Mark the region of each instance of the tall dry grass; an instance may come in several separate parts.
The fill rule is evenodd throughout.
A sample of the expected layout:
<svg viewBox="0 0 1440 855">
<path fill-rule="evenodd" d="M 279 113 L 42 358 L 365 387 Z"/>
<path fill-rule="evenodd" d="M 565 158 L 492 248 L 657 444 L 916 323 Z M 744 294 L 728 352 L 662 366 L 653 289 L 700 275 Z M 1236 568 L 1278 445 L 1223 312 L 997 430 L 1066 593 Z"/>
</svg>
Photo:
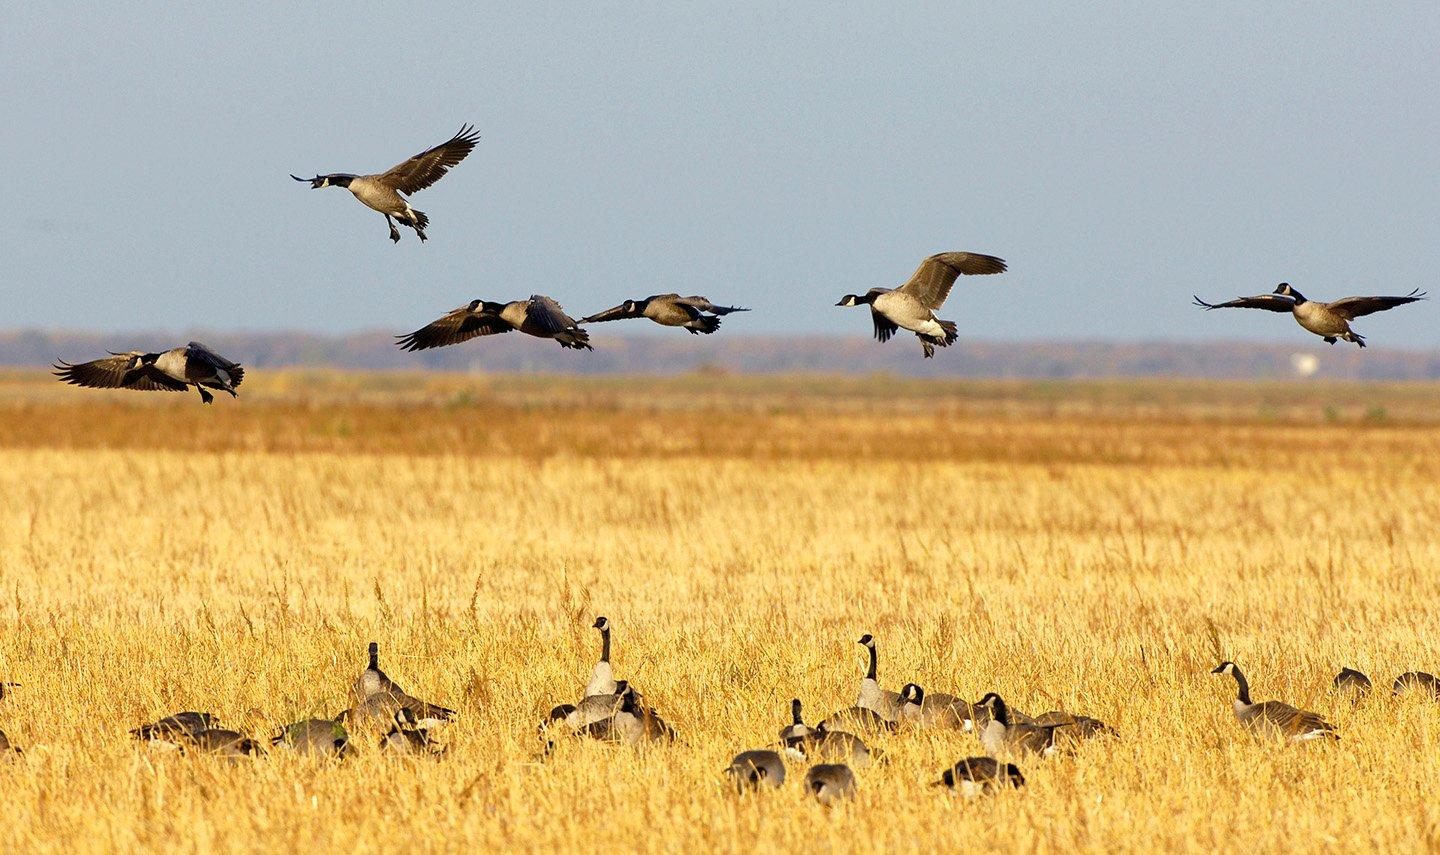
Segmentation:
<svg viewBox="0 0 1440 855">
<path fill-rule="evenodd" d="M 13 376 L 0 386 L 0 674 L 24 685 L 0 703 L 0 728 L 29 750 L 24 763 L 0 767 L 7 846 L 23 849 L 458 850 L 487 846 L 555 850 L 949 850 L 977 844 L 1013 850 L 1435 848 L 1440 845 L 1440 706 L 1378 698 L 1354 708 L 1327 694 L 1333 672 L 1350 664 L 1387 683 L 1403 669 L 1439 669 L 1440 455 L 1434 389 L 1136 384 L 915 384 L 870 380 L 422 378 L 280 375 L 204 410 L 192 397 L 85 392 Z M 882 739 L 888 762 L 862 776 L 856 803 L 828 811 L 803 799 L 797 780 L 763 797 L 735 798 L 717 774 L 734 752 L 772 742 L 796 695 L 814 717 L 854 701 L 867 630 L 879 638 L 882 682 L 895 689 L 908 680 L 973 698 L 992 688 L 1031 712 L 1056 706 L 1104 718 L 1122 735 L 1061 759 L 1025 763 L 1026 790 L 967 804 L 925 786 L 946 764 L 980 751 L 972 735 L 920 733 Z M 370 752 L 336 765 L 274 753 L 254 763 L 154 754 L 128 739 L 129 727 L 176 709 L 207 709 L 260 736 L 291 720 L 339 711 L 369 639 L 380 640 L 388 672 L 414 693 L 459 709 L 441 761 L 395 760 Z M 590 622 L 602 612 L 615 622 L 615 663 L 681 731 L 679 745 L 636 750 L 568 742 L 541 765 L 534 726 L 547 707 L 578 695 L 599 646 Z M 1222 654 L 1246 667 L 1257 693 L 1324 711 L 1343 732 L 1339 743 L 1291 748 L 1250 741 L 1228 711 L 1233 684 L 1207 673 Z"/>
</svg>

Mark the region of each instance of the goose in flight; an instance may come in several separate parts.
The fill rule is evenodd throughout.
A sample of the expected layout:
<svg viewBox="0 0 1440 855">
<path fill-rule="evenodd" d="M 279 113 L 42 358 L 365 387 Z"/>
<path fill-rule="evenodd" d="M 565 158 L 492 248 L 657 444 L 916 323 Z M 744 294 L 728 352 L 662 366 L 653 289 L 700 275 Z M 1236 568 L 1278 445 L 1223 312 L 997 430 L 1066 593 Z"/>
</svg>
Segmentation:
<svg viewBox="0 0 1440 855">
<path fill-rule="evenodd" d="M 123 353 L 112 352 L 110 357 L 77 364 L 60 361 L 54 364 L 55 376 L 69 384 L 92 388 L 122 388 L 140 390 L 184 391 L 191 386 L 195 386 L 205 404 L 211 403 L 214 397 L 206 389 L 217 389 L 238 398 L 236 388 L 243 381 L 244 373 L 242 366 L 223 357 L 202 343 L 192 341 L 187 345 L 156 353 L 134 351 Z"/>
<path fill-rule="evenodd" d="M 592 350 L 588 333 L 578 327 L 576 323 L 554 299 L 541 295 L 534 295 L 525 300 L 499 303 L 476 299 L 416 331 L 397 337 L 397 346 L 406 351 L 415 351 L 457 344 L 475 337 L 507 333 L 514 330 L 533 336 L 553 339 L 565 348 Z"/>
<path fill-rule="evenodd" d="M 719 316 L 750 309 L 716 305 L 704 296 L 683 296 L 672 293 L 651 296 L 643 299 L 628 300 L 617 306 L 581 319 L 579 323 L 595 323 L 626 319 L 645 318 L 664 326 L 686 328 L 692 335 L 714 333 L 720 325 Z"/>
<path fill-rule="evenodd" d="M 925 358 L 932 358 L 935 347 L 947 347 L 958 339 L 956 323 L 938 318 L 936 314 L 946 299 L 959 275 L 983 275 L 1003 273 L 1007 268 L 1005 261 L 993 256 L 968 252 L 948 252 L 934 255 L 923 261 L 910 280 L 897 289 L 872 288 L 863 295 L 847 294 L 835 305 L 845 307 L 869 305 L 871 309 L 875 338 L 884 343 L 902 327 L 915 333 L 921 342 Z"/>
<path fill-rule="evenodd" d="M 405 198 L 434 184 L 473 150 L 480 136 L 473 127 L 467 124 L 449 140 L 413 156 L 382 173 L 365 175 L 342 173 L 325 174 L 306 179 L 290 174 L 294 180 L 311 184 L 312 189 L 334 186 L 347 188 L 361 203 L 385 216 L 391 241 L 398 242 L 401 238 L 394 221 L 413 229 L 422 242 L 427 241 L 428 216 L 423 212 L 414 210 Z"/>
<path fill-rule="evenodd" d="M 1195 296 L 1194 304 L 1208 310 L 1220 308 L 1255 308 L 1274 312 L 1291 313 L 1298 324 L 1308 331 L 1322 337 L 1324 341 L 1332 345 L 1341 339 L 1355 343 L 1362 348 L 1366 347 L 1365 339 L 1350 328 L 1349 321 L 1359 317 L 1425 299 L 1426 294 L 1416 289 L 1404 296 L 1351 296 L 1327 303 L 1309 300 L 1287 283 L 1280 283 L 1272 293 L 1240 298 L 1217 304 L 1208 303 Z"/>
</svg>

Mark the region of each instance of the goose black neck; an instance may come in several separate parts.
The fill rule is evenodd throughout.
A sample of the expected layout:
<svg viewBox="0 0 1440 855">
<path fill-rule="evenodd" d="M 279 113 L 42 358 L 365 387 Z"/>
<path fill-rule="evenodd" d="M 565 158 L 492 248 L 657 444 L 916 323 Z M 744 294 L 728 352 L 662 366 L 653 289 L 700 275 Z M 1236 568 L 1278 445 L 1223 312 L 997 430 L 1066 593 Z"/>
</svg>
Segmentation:
<svg viewBox="0 0 1440 855">
<path fill-rule="evenodd" d="M 877 680 L 878 660 L 877 647 L 873 644 L 867 646 L 869 657 L 868 669 L 865 677 L 870 680 Z"/>
<path fill-rule="evenodd" d="M 1307 298 L 1299 292 L 1292 289 L 1290 295 L 1293 299 L 1296 306 L 1301 305 L 1308 302 Z"/>
<path fill-rule="evenodd" d="M 607 626 L 606 628 L 601 629 L 602 641 L 602 653 L 599 661 L 608 663 L 610 661 L 611 641 L 610 631 Z"/>
<path fill-rule="evenodd" d="M 993 702 L 993 719 L 1003 726 L 1008 728 L 1010 725 L 1010 718 L 1008 712 L 1008 707 L 1004 701 L 997 696 Z"/>
<path fill-rule="evenodd" d="M 794 699 L 792 702 L 792 720 L 794 725 L 800 725 L 803 723 L 802 714 L 802 705 L 800 699 Z"/>
<path fill-rule="evenodd" d="M 378 644 L 375 642 L 371 642 L 368 647 L 368 655 L 369 659 L 368 666 L 369 670 L 378 670 Z"/>
<path fill-rule="evenodd" d="M 1252 703 L 1249 690 L 1248 682 L 1243 674 L 1238 667 L 1234 667 L 1232 673 L 1237 683 L 1238 688 L 1237 699 L 1248 706 Z"/>
</svg>

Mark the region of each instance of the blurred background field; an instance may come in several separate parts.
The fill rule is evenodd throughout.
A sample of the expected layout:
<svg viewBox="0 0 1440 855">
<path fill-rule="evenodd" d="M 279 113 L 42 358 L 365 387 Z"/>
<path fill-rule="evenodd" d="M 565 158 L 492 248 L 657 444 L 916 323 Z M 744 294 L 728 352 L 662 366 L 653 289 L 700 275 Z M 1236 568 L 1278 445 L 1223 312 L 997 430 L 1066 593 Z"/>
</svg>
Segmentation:
<svg viewBox="0 0 1440 855">
<path fill-rule="evenodd" d="M 28 755 L 0 771 L 11 845 L 24 849 L 455 850 L 485 846 L 662 850 L 1048 849 L 1061 850 L 1434 848 L 1440 845 L 1440 706 L 1379 697 L 1353 708 L 1326 691 L 1341 665 L 1358 667 L 1385 684 L 1404 669 L 1438 670 L 1440 387 L 1423 383 L 905 380 L 888 377 L 678 375 L 648 378 L 285 371 L 248 377 L 239 400 L 202 407 L 194 395 L 75 391 L 34 370 L 0 372 L 0 678 L 24 684 L 0 703 L 0 726 Z M 981 751 L 972 735 L 920 733 L 882 739 L 887 762 L 862 775 L 856 803 L 830 811 L 804 801 L 797 780 L 763 797 L 735 799 L 718 774 L 733 752 L 773 742 L 796 695 L 814 718 L 852 702 L 862 673 L 861 633 L 878 637 L 882 683 L 895 690 L 908 680 L 973 699 L 992 688 L 1027 710 L 1061 707 L 1107 720 L 1122 736 L 1053 761 L 1024 763 L 1029 788 L 969 804 L 925 787 L 949 762 Z M 127 738 L 128 728 L 177 709 L 211 709 L 228 724 L 266 738 L 287 721 L 341 710 L 369 639 L 381 641 L 387 671 L 411 692 L 460 710 L 440 761 L 391 760 L 371 751 L 337 766 L 281 755 L 244 763 L 153 754 Z M 615 624 L 615 663 L 681 732 L 680 744 L 637 750 L 567 743 L 542 765 L 534 725 L 552 704 L 575 700 L 598 650 L 595 614 Z M 1244 666 L 1257 694 L 1323 711 L 1342 731 L 1339 743 L 1286 748 L 1249 741 L 1230 714 L 1233 683 L 1207 674 L 1222 655 Z"/>
</svg>

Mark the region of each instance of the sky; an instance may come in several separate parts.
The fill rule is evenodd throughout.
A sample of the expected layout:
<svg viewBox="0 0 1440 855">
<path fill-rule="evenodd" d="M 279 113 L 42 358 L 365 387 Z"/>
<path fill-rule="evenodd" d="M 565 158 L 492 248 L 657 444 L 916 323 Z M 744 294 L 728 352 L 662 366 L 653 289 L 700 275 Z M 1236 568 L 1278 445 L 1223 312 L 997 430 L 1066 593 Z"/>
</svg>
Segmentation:
<svg viewBox="0 0 1440 855">
<path fill-rule="evenodd" d="M 0 14 L 0 145 L 9 181 L 0 326 L 92 330 L 409 330 L 474 297 L 503 300 L 548 293 L 578 316 L 645 294 L 681 291 L 755 309 L 726 320 L 726 332 L 871 334 L 864 310 L 834 307 L 842 294 L 903 283 L 924 256 L 951 249 L 1005 257 L 1010 273 L 960 282 L 942 312 L 975 340 L 1313 340 L 1287 317 L 1256 311 L 1200 312 L 1189 301 L 1267 292 L 1285 280 L 1315 299 L 1436 288 L 1440 254 L 1440 4 L 946 4 L 866 11 L 827 2 L 718 7 L 699 4 L 515 4 L 513 9 L 388 3 L 303 8 L 200 4 L 7 4 Z M 339 189 L 312 191 L 286 174 L 377 172 L 447 138 L 468 121 L 483 135 L 471 156 L 411 203 L 430 215 L 429 243 L 388 241 L 384 220 Z M 1361 319 L 1355 328 L 1389 347 L 1440 347 L 1439 305 L 1424 303 Z M 669 332 L 634 321 L 625 333 Z"/>
</svg>

